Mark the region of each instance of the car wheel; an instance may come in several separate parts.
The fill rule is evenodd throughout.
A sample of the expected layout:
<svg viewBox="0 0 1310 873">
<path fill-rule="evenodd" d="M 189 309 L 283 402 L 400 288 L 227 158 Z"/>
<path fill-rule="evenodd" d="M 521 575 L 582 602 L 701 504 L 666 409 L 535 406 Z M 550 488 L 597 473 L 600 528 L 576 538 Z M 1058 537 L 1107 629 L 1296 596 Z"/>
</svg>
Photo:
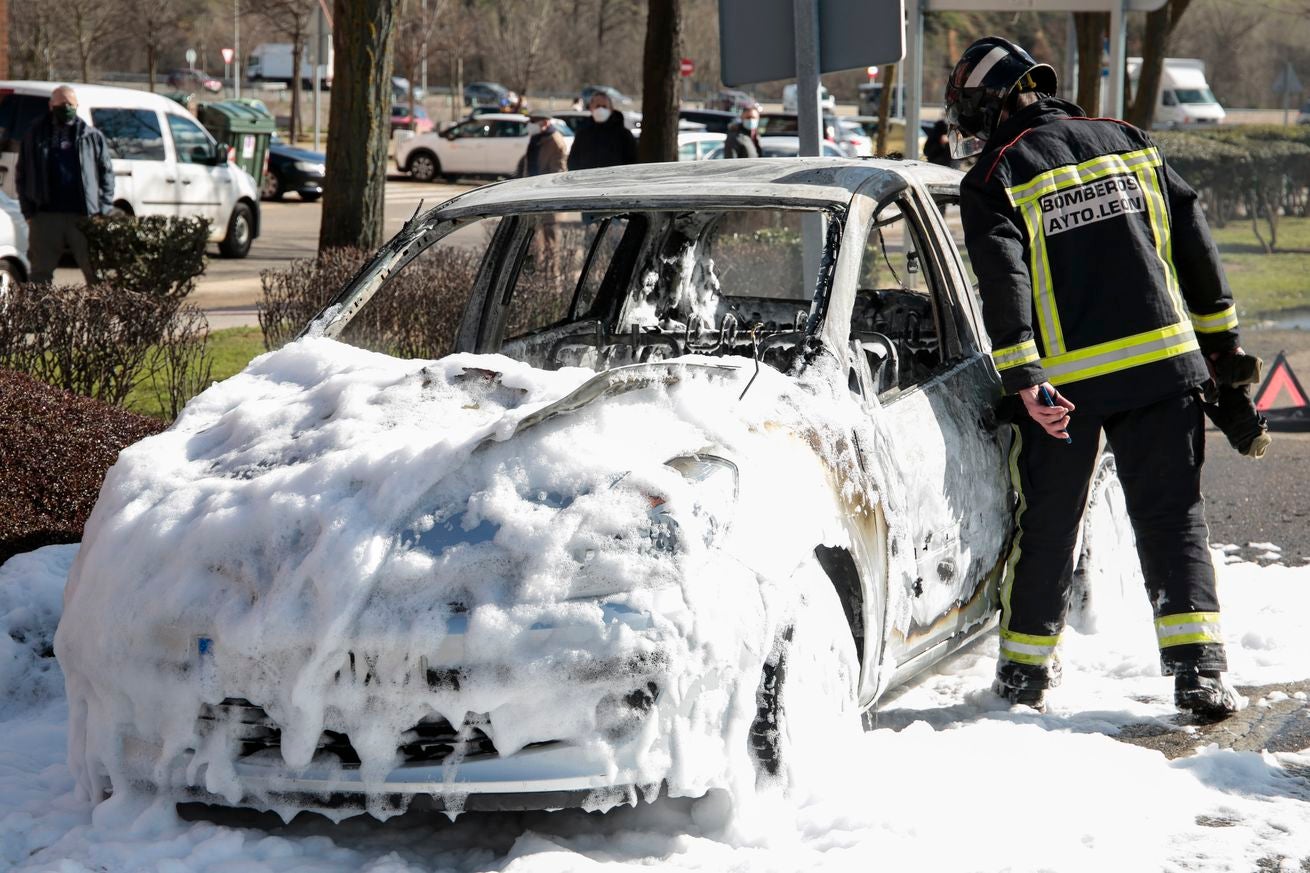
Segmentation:
<svg viewBox="0 0 1310 873">
<path fill-rule="evenodd" d="M 21 265 L 12 259 L 5 258 L 0 260 L 0 288 L 2 288 L 14 285 L 25 280 Z M 4 280 L 6 276 L 8 280 L 7 286 Z"/>
<path fill-rule="evenodd" d="M 757 712 L 748 732 L 748 751 L 754 763 L 758 783 L 793 784 L 798 777 L 818 766 L 832 745 L 854 738 L 860 731 L 857 691 L 860 669 L 854 640 L 835 588 L 814 558 L 789 581 L 789 587 L 800 592 L 795 613 L 784 623 L 765 662 L 756 696 Z"/>
<path fill-rule="evenodd" d="M 130 204 L 121 201 L 116 203 L 111 207 L 110 216 L 118 218 L 130 218 L 135 215 Z"/>
<path fill-rule="evenodd" d="M 311 203 L 319 200 L 321 196 L 321 192 L 300 192 L 299 196 L 302 201 Z"/>
<path fill-rule="evenodd" d="M 433 182 L 440 173 L 440 163 L 436 156 L 426 151 L 419 151 L 409 157 L 408 168 L 410 174 L 416 181 L 427 182 Z"/>
<path fill-rule="evenodd" d="M 1092 633 L 1103 620 L 1108 624 L 1136 619 L 1115 617 L 1127 611 L 1139 611 L 1147 607 L 1141 595 L 1144 585 L 1123 489 L 1118 477 L 1114 456 L 1108 451 L 1103 451 L 1092 476 L 1087 506 L 1083 520 L 1072 586 L 1070 624 L 1082 633 Z"/>
<path fill-rule="evenodd" d="M 275 173 L 270 170 L 264 173 L 263 180 L 261 187 L 261 199 L 276 201 L 281 200 L 284 195 L 281 184 Z"/>
<path fill-rule="evenodd" d="M 233 209 L 228 222 L 226 235 L 224 239 L 219 245 L 220 253 L 226 258 L 243 258 L 248 255 L 253 239 L 253 214 L 249 206 L 244 203 L 238 203 Z"/>
</svg>

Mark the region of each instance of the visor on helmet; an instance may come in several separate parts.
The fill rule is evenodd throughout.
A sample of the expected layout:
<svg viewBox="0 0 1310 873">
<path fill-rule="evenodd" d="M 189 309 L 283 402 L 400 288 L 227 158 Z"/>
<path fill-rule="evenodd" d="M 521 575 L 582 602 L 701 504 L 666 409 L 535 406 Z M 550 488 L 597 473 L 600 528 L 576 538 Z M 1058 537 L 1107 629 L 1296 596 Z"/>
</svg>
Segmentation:
<svg viewBox="0 0 1310 873">
<path fill-rule="evenodd" d="M 985 141 L 975 136 L 970 136 L 964 133 L 956 126 L 949 126 L 947 136 L 951 157 L 955 160 L 961 160 L 972 157 L 980 153 L 985 148 Z"/>
</svg>

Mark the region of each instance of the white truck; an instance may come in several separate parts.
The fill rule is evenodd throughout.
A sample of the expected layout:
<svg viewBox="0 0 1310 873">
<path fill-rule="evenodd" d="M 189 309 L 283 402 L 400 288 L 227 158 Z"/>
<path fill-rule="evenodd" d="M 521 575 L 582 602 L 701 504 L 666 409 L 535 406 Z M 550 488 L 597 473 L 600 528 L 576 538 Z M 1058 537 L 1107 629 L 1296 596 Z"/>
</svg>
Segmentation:
<svg viewBox="0 0 1310 873">
<path fill-rule="evenodd" d="M 1206 79 L 1204 61 L 1192 58 L 1165 58 L 1154 116 L 1153 127 L 1157 129 L 1183 129 L 1200 126 L 1213 126 L 1222 122 L 1226 113 L 1214 96 Z M 1142 58 L 1128 58 L 1128 72 L 1133 92 L 1135 93 L 1142 63 Z"/>
<path fill-rule="evenodd" d="M 266 81 L 291 83 L 293 64 L 292 43 L 260 43 L 248 54 L 246 76 L 250 81 Z M 305 87 L 312 87 L 313 65 L 312 46 L 307 45 L 301 52 L 300 76 Z M 333 75 L 333 53 L 329 42 L 325 61 L 317 66 L 321 86 L 328 90 L 331 86 Z"/>
</svg>

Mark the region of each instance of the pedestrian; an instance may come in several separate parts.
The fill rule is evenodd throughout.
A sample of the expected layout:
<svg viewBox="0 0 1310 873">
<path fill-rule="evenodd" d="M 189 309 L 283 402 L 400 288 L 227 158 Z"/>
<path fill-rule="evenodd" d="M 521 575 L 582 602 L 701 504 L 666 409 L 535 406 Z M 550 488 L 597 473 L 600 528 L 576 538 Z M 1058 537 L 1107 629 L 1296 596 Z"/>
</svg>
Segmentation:
<svg viewBox="0 0 1310 873">
<path fill-rule="evenodd" d="M 87 240 L 81 225 L 90 216 L 108 214 L 112 209 L 114 190 L 114 174 L 109 150 L 104 136 L 77 116 L 77 95 L 69 85 L 61 85 L 52 92 L 48 114 L 31 125 L 20 146 L 16 169 L 16 185 L 22 213 L 28 223 L 30 278 L 35 283 L 50 283 L 59 260 L 66 248 L 70 249 L 88 285 L 94 283 L 95 277 L 90 261 Z"/>
<path fill-rule="evenodd" d="M 1216 361 L 1241 355 L 1234 304 L 1196 194 L 1169 166 L 1145 132 L 1119 120 L 1087 118 L 1081 108 L 1056 97 L 1056 72 L 1007 40 L 988 36 L 967 48 L 947 81 L 945 109 L 954 159 L 981 152 L 962 182 L 960 211 L 996 368 L 1006 392 L 1017 396 L 1011 466 L 1019 496 L 1017 530 L 1001 588 L 1000 652 L 994 691 L 1010 702 L 1044 710 L 1046 690 L 1059 682 L 1057 647 L 1066 617 L 1076 541 L 1103 435 L 1114 455 L 1154 616 L 1163 674 L 1174 676 L 1175 706 L 1202 718 L 1221 718 L 1237 710 L 1238 698 L 1222 678 L 1226 662 L 1200 486 L 1205 440 L 1199 389 L 1208 379 L 1207 356 Z"/>
<path fill-rule="evenodd" d="M 622 112 L 613 109 L 609 95 L 598 90 L 590 96 L 588 107 L 592 118 L 579 121 L 568 157 L 568 170 L 597 168 L 632 164 L 637 162 L 637 149 L 635 136 L 626 128 Z"/>
<path fill-rule="evenodd" d="M 757 105 L 749 105 L 741 111 L 739 120 L 731 125 L 725 137 L 723 156 L 727 158 L 759 158 L 763 155 L 758 130 L 760 115 Z"/>
<path fill-rule="evenodd" d="M 567 157 L 568 151 L 564 138 L 555 128 L 549 115 L 541 113 L 530 113 L 527 128 L 529 136 L 526 152 L 518 167 L 517 176 L 521 177 L 563 172 L 567 170 Z"/>
<path fill-rule="evenodd" d="M 951 167 L 956 167 L 958 163 L 952 158 L 950 146 L 948 140 L 948 126 L 945 119 L 938 119 L 930 129 L 925 139 L 924 156 L 928 162 Z"/>
</svg>

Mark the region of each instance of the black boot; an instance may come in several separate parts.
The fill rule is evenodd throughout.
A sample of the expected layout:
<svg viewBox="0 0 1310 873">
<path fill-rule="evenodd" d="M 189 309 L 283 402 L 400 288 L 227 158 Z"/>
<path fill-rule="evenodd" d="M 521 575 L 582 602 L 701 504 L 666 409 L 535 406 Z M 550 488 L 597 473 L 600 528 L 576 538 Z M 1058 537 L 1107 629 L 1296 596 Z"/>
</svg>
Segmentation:
<svg viewBox="0 0 1310 873">
<path fill-rule="evenodd" d="M 997 677 L 992 686 L 992 692 L 1010 703 L 1026 706 L 1040 713 L 1046 713 L 1045 688 L 1023 687 L 1015 687 Z"/>
<path fill-rule="evenodd" d="M 1182 670 L 1175 675 L 1174 701 L 1177 708 L 1202 718 L 1220 720 L 1238 711 L 1239 706 L 1236 694 L 1222 679 L 1219 671 Z"/>
</svg>

